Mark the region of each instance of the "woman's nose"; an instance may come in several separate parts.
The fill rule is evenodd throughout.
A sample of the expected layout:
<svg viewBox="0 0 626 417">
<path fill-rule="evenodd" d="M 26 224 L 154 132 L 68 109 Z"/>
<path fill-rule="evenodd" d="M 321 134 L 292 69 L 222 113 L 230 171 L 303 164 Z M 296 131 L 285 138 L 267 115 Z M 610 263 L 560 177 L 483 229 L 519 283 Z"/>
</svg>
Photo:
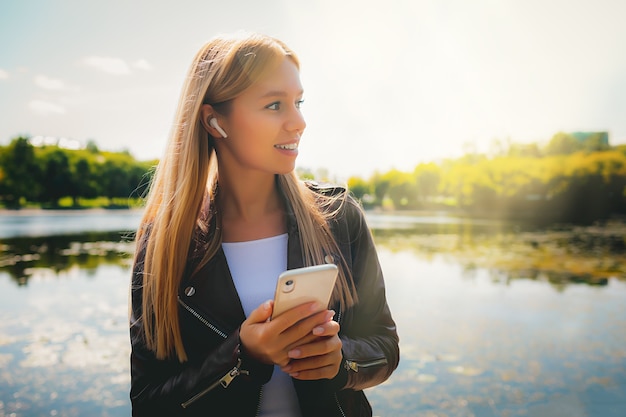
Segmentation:
<svg viewBox="0 0 626 417">
<path fill-rule="evenodd" d="M 289 114 L 289 118 L 286 124 L 287 130 L 292 131 L 298 131 L 301 135 L 306 127 L 306 123 L 304 117 L 299 108 L 294 107 Z"/>
</svg>

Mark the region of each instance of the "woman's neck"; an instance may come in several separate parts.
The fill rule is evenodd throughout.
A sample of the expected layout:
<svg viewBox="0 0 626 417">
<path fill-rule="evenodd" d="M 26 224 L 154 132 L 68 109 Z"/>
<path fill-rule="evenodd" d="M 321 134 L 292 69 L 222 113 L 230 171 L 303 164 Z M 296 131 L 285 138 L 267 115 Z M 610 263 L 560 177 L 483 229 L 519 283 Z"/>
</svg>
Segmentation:
<svg viewBox="0 0 626 417">
<path fill-rule="evenodd" d="M 274 236 L 286 232 L 283 203 L 277 188 L 274 176 L 256 176 L 251 178 L 239 178 L 232 180 L 222 177 L 218 177 L 219 191 L 217 197 L 217 208 L 220 214 L 222 226 L 222 236 L 224 241 L 231 242 L 252 240 Z"/>
</svg>

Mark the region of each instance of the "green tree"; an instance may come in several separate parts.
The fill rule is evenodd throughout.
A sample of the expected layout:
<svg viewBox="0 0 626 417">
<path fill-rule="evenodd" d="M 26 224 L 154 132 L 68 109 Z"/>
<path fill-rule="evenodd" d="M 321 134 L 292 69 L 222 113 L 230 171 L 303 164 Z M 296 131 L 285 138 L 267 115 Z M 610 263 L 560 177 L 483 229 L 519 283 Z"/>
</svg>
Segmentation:
<svg viewBox="0 0 626 417">
<path fill-rule="evenodd" d="M 559 132 L 554 135 L 546 147 L 546 151 L 545 151 L 547 155 L 564 155 L 571 154 L 580 150 L 584 148 L 584 145 L 573 136 L 569 134 L 563 132 Z"/>
<path fill-rule="evenodd" d="M 70 196 L 75 187 L 74 180 L 70 167 L 68 155 L 66 151 L 57 147 L 51 147 L 44 150 L 41 161 L 42 167 L 42 180 L 41 178 L 42 191 L 40 195 L 40 201 L 51 204 L 54 207 L 58 206 L 58 201 L 61 197 Z"/>
<path fill-rule="evenodd" d="M 363 179 L 357 176 L 353 176 L 348 179 L 347 184 L 350 191 L 355 198 L 360 201 L 363 201 L 363 198 L 367 195 L 371 195 L 372 189 L 371 184 Z"/>
<path fill-rule="evenodd" d="M 508 149 L 507 156 L 514 157 L 531 157 L 538 158 L 542 156 L 542 152 L 537 143 L 522 144 L 516 143 L 511 143 Z"/>
<path fill-rule="evenodd" d="M 35 156 L 34 148 L 26 137 L 16 137 L 0 154 L 0 197 L 7 207 L 20 208 L 22 199 L 31 200 L 35 199 L 41 187 L 39 181 L 40 175 Z"/>
<path fill-rule="evenodd" d="M 81 156 L 72 166 L 72 184 L 73 186 L 69 195 L 73 198 L 74 205 L 78 207 L 78 198 L 94 198 L 98 196 L 98 187 L 95 181 L 92 165 L 89 160 Z"/>
<path fill-rule="evenodd" d="M 384 177 L 387 181 L 389 185 L 387 192 L 388 196 L 392 201 L 396 209 L 414 207 L 417 200 L 417 187 L 415 183 L 415 179 L 412 174 L 393 169 L 385 174 Z"/>
<path fill-rule="evenodd" d="M 600 151 L 605 151 L 609 149 L 609 145 L 604 140 L 606 133 L 600 132 L 595 132 L 585 139 L 583 146 L 585 150 L 589 152 Z"/>
<path fill-rule="evenodd" d="M 127 166 L 119 161 L 108 159 L 101 165 L 99 174 L 100 182 L 100 189 L 101 195 L 111 199 L 121 197 L 128 197 L 130 194 L 129 185 L 129 178 Z"/>
<path fill-rule="evenodd" d="M 388 190 L 390 184 L 388 178 L 384 177 L 383 175 L 376 171 L 370 179 L 371 186 L 373 189 L 375 199 L 374 203 L 377 205 L 382 205 L 384 200 L 387 195 Z"/>
<path fill-rule="evenodd" d="M 99 179 L 99 194 L 110 199 L 119 198 L 139 197 L 143 195 L 150 180 L 152 162 L 139 163 L 126 153 L 105 153 L 106 160 L 98 166 L 98 170 L 97 175 Z"/>
<path fill-rule="evenodd" d="M 89 140 L 86 145 L 86 149 L 89 153 L 96 154 L 100 153 L 100 151 L 95 141 L 93 140 Z"/>
<path fill-rule="evenodd" d="M 416 166 L 414 173 L 417 196 L 422 206 L 426 205 L 428 202 L 433 200 L 437 195 L 442 175 L 440 167 L 434 163 L 429 163 L 427 164 L 420 164 Z"/>
</svg>

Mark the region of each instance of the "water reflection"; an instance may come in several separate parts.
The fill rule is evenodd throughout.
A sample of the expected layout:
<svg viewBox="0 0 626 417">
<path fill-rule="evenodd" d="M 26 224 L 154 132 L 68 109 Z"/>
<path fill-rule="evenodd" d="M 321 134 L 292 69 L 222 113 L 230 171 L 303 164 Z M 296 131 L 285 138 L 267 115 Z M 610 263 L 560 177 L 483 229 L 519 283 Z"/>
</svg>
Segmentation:
<svg viewBox="0 0 626 417">
<path fill-rule="evenodd" d="M 625 226 L 566 228 L 547 230 L 496 223 L 379 217 L 371 221 L 387 283 L 387 295 L 400 331 L 402 359 L 398 370 L 387 383 L 367 391 L 377 416 L 556 416 L 621 417 L 626 406 L 626 276 L 624 253 Z M 4 238 L 0 243 L 0 415 L 31 416 L 125 416 L 130 415 L 128 355 L 127 305 L 131 244 L 125 232 L 93 232 L 50 237 Z"/>
<path fill-rule="evenodd" d="M 516 279 L 529 279 L 545 281 L 561 291 L 566 285 L 580 283 L 597 286 L 607 285 L 610 278 L 626 280 L 626 224 L 614 222 L 601 227 L 561 227 L 557 229 L 523 229 L 518 226 L 494 223 L 472 224 L 439 224 L 421 225 L 399 229 L 380 228 L 373 231 L 378 244 L 393 251 L 410 251 L 418 258 L 429 260 L 436 256 L 442 256 L 464 266 L 464 276 L 470 276 L 475 269 L 488 269 L 495 283 L 507 284 Z"/>
<path fill-rule="evenodd" d="M 2 251 L 0 257 L 0 271 L 5 272 L 19 285 L 27 285 L 29 279 L 38 270 L 45 269 L 57 274 L 77 267 L 87 270 L 93 270 L 103 265 L 117 265 L 123 267 L 130 267 L 130 255 L 133 251 L 132 237 L 129 233 L 111 232 L 92 232 L 83 234 L 40 237 L 24 237 L 4 239 L 0 244 Z"/>
<path fill-rule="evenodd" d="M 476 268 L 463 278 L 464 267 L 437 255 L 427 262 L 406 251 L 391 252 L 383 248 L 380 257 L 388 278 L 388 294 L 400 331 L 402 360 L 399 370 L 389 383 L 370 391 L 370 395 L 383 415 L 424 416 L 621 416 L 626 404 L 626 353 L 624 349 L 626 321 L 626 284 L 613 278 L 602 288 L 570 284 L 561 292 L 553 290 L 543 282 L 523 279 L 515 280 L 506 285 L 494 284 L 488 270 Z"/>
<path fill-rule="evenodd" d="M 128 400 L 129 372 L 128 364 L 127 307 L 128 288 L 127 269 L 101 263 L 96 269 L 83 269 L 77 265 L 55 271 L 44 268 L 33 268 L 27 286 L 16 286 L 0 274 L 0 297 L 2 304 L 0 315 L 0 416 L 130 416 Z"/>
</svg>

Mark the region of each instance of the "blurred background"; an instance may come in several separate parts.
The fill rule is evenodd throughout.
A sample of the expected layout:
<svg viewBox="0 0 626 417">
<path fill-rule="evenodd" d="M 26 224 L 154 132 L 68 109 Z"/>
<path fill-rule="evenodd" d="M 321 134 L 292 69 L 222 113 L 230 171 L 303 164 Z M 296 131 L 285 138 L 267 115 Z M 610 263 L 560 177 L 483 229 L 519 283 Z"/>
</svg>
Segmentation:
<svg viewBox="0 0 626 417">
<path fill-rule="evenodd" d="M 402 362 L 390 381 L 367 391 L 377 416 L 625 416 L 626 408 L 626 56 L 623 52 L 626 6 L 622 1 L 397 1 L 384 3 L 365 1 L 251 1 L 103 2 L 11 0 L 0 3 L 0 416 L 129 416 L 127 297 L 133 248 L 131 235 L 141 216 L 141 196 L 164 148 L 187 67 L 198 48 L 215 34 L 240 30 L 257 31 L 276 36 L 293 48 L 301 59 L 307 125 L 296 167 L 301 177 L 345 183 L 364 206 L 385 274 L 389 301 L 400 331 Z"/>
</svg>

